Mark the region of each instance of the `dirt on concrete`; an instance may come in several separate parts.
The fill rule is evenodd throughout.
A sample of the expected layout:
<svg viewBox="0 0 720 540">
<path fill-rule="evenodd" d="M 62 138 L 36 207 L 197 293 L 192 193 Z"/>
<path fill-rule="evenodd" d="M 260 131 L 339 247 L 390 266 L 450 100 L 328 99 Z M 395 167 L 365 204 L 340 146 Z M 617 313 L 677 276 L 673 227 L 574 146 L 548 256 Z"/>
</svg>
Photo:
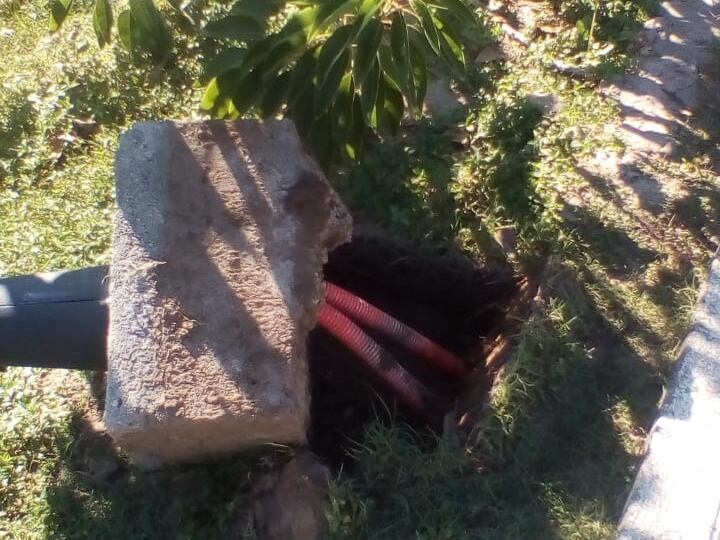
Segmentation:
<svg viewBox="0 0 720 540">
<path fill-rule="evenodd" d="M 292 121 L 232 121 L 139 123 L 123 135 L 116 161 L 118 209 L 113 245 L 108 343 L 108 387 L 105 420 L 109 432 L 138 466 L 150 469 L 180 462 L 198 461 L 269 442 L 303 444 L 310 412 L 307 385 L 306 336 L 314 324 L 323 291 L 321 271 L 329 250 L 350 238 L 351 216 L 314 161 L 305 153 Z"/>
</svg>

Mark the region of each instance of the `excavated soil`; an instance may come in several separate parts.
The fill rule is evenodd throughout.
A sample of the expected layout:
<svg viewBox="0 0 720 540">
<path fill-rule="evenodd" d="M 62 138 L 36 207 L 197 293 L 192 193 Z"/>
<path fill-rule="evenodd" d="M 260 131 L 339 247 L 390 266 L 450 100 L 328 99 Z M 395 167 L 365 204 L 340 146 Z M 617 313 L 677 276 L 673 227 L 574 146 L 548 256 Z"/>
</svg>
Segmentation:
<svg viewBox="0 0 720 540">
<path fill-rule="evenodd" d="M 357 235 L 354 240 L 331 253 L 325 269 L 325 279 L 345 288 L 397 318 L 461 357 L 471 366 L 477 366 L 473 378 L 484 369 L 484 351 L 496 335 L 506 316 L 508 304 L 516 289 L 516 283 L 508 269 L 482 267 L 455 253 L 440 254 L 426 249 L 416 248 L 381 235 Z M 309 437 L 312 450 L 335 465 L 345 461 L 348 447 L 361 438 L 364 426 L 372 419 L 392 416 L 417 428 L 429 427 L 437 432 L 442 428 L 443 415 L 453 408 L 456 398 L 462 391 L 463 381 L 454 381 L 369 332 L 385 348 L 409 371 L 426 385 L 432 396 L 425 415 L 412 414 L 371 374 L 360 364 L 356 357 L 322 329 L 317 328 L 310 334 L 309 349 L 312 401 L 312 423 Z"/>
</svg>

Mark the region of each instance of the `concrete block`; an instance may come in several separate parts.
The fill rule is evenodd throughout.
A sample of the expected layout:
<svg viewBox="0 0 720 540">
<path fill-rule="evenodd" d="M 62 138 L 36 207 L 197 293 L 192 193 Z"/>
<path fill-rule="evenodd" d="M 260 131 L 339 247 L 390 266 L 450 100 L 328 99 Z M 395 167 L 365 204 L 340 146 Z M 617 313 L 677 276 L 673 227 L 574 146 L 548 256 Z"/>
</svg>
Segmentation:
<svg viewBox="0 0 720 540">
<path fill-rule="evenodd" d="M 322 297 L 322 269 L 328 250 L 350 239 L 351 217 L 315 163 L 305 153 L 291 121 L 183 122 L 140 123 L 123 135 L 116 160 L 118 210 L 113 243 L 108 351 L 109 363 L 105 420 L 109 432 L 138 466 L 148 469 L 230 453 L 245 447 L 266 443 L 303 443 L 310 413 L 307 380 L 306 339 Z"/>
<path fill-rule="evenodd" d="M 720 258 L 712 262 L 711 272 L 698 306 L 693 327 L 683 345 L 675 374 L 670 386 L 667 399 L 650 433 L 647 454 L 639 470 L 619 526 L 619 538 L 625 540 L 714 540 L 720 538 L 720 410 Z"/>
</svg>

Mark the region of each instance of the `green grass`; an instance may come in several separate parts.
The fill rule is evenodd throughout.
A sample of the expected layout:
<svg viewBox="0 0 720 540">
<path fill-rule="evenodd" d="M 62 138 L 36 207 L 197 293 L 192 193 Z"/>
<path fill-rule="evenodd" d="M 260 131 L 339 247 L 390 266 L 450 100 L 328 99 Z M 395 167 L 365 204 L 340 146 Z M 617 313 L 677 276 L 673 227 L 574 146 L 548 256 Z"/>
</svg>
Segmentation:
<svg viewBox="0 0 720 540">
<path fill-rule="evenodd" d="M 474 258 L 489 261 L 504 256 L 493 235 L 501 228 L 513 227 L 519 241 L 510 263 L 541 278 L 542 286 L 529 319 L 516 330 L 512 355 L 487 400 L 477 399 L 468 438 L 438 438 L 383 417 L 371 425 L 354 450 L 355 465 L 334 480 L 328 504 L 329 538 L 410 539 L 521 538 L 611 539 L 677 346 L 686 329 L 709 256 L 708 246 L 720 236 L 718 180 L 712 164 L 718 150 L 717 134 L 688 131 L 682 158 L 643 165 L 651 178 L 681 186 L 658 211 L 644 208 L 596 162 L 624 150 L 607 126 L 618 122 L 619 111 L 590 84 L 568 78 L 550 68 L 550 58 L 562 58 L 602 76 L 630 66 L 621 44 L 653 6 L 637 3 L 600 3 L 591 44 L 588 23 L 596 4 L 573 0 L 555 6 L 567 23 L 559 23 L 550 3 L 540 3 L 537 24 L 553 21 L 560 30 L 539 38 L 519 56 L 477 68 L 467 106 L 457 117 L 419 122 L 398 138 L 370 147 L 362 164 L 339 171 L 332 179 L 360 222 L 373 222 L 405 237 L 439 246 L 456 245 Z M 133 121 L 193 115 L 199 92 L 192 82 L 200 71 L 195 44 L 160 77 L 132 64 L 120 48 L 97 49 L 83 2 L 60 34 L 47 36 L 45 2 L 2 2 L 0 117 L 0 276 L 107 262 L 113 208 L 112 162 L 120 133 Z M 128 468 L 104 435 L 92 429 L 94 407 L 86 380 L 78 375 L 54 376 L 39 370 L 12 368 L 0 373 L 0 538 L 252 538 L 251 493 L 257 477 L 288 457 L 276 452 L 144 475 Z M 557 111 L 544 113 L 531 104 L 537 95 L 555 96 Z M 77 120 L 98 122 L 99 131 L 86 137 L 74 126 Z M 619 46 L 612 53 L 601 53 L 606 39 Z"/>
<path fill-rule="evenodd" d="M 592 307 L 589 292 L 573 280 L 574 272 L 568 268 L 557 268 L 558 291 L 553 287 L 546 306 L 530 318 L 517 336 L 514 353 L 465 447 L 454 448 L 441 441 L 435 450 L 425 452 L 407 428 L 382 422 L 372 426 L 358 451 L 358 473 L 342 478 L 334 487 L 330 516 L 331 538 L 500 538 L 614 538 L 614 529 L 643 444 L 643 427 L 650 421 L 663 386 L 656 370 L 645 363 L 622 337 L 594 313 L 580 312 Z"/>
<path fill-rule="evenodd" d="M 50 35 L 47 30 L 47 9 L 43 2 L 20 3 L 9 0 L 2 5 L 3 34 L 0 38 L 0 52 L 3 58 L 3 83 L 0 89 L 0 214 L 3 232 L 0 236 L 0 276 L 61 268 L 72 268 L 99 262 L 106 262 L 114 203 L 113 162 L 119 134 L 129 123 L 140 120 L 187 116 L 199 92 L 190 85 L 199 68 L 191 58 L 170 66 L 167 78 L 153 83 L 145 70 L 134 68 L 118 45 L 99 50 L 87 18 L 87 8 L 70 17 L 62 32 Z M 98 132 L 88 137 L 73 126 L 76 121 L 97 123 Z"/>
<path fill-rule="evenodd" d="M 54 476 L 61 451 L 68 441 L 68 420 L 70 413 L 67 401 L 60 396 L 43 391 L 39 372 L 28 369 L 9 369 L 4 373 L 0 373 L 0 534 L 10 538 L 40 538 L 44 529 L 43 522 L 49 510 L 48 503 L 45 497 L 49 479 Z"/>
<path fill-rule="evenodd" d="M 0 270 L 2 276 L 107 263 L 114 206 L 113 162 L 120 132 L 131 122 L 153 118 L 186 117 L 198 95 L 190 83 L 199 69 L 190 57 L 169 70 L 169 79 L 151 83 L 145 71 L 131 67 L 125 54 L 117 47 L 99 50 L 87 20 L 87 3 L 76 4 L 80 9 L 60 34 L 48 35 L 45 2 L 7 2 L 0 4 L 0 53 L 3 58 L 0 94 Z M 250 478 L 249 465 L 238 462 L 182 471 L 187 484 L 173 484 L 176 473 L 160 476 L 124 475 L 121 481 L 107 484 L 87 473 L 88 464 L 79 458 L 87 441 L 78 428 L 90 392 L 76 375 L 58 384 L 48 382 L 54 378 L 42 370 L 10 368 L 0 373 L 0 537 L 25 539 L 46 538 L 157 538 L 166 533 L 173 538 L 212 537 L 232 519 L 239 519 L 233 502 Z M 88 137 L 74 126 L 74 121 L 95 122 L 99 128 Z M 154 512 L 148 504 L 149 497 L 167 501 L 167 506 L 153 501 Z M 172 500 L 161 494 L 176 492 Z"/>
<path fill-rule="evenodd" d="M 540 273 L 543 285 L 532 314 L 514 339 L 514 349 L 466 443 L 453 451 L 440 443 L 435 451 L 421 451 L 417 441 L 428 437 L 384 421 L 370 427 L 358 451 L 358 472 L 342 476 L 333 488 L 330 538 L 612 538 L 626 497 L 678 345 L 690 321 L 698 288 L 712 253 L 705 240 L 717 236 L 715 197 L 720 186 L 712 166 L 712 154 L 687 145 L 690 156 L 650 167 L 644 173 L 659 182 L 672 181 L 684 186 L 658 212 L 649 211 L 594 164 L 605 156 L 622 155 L 623 145 L 606 126 L 618 123 L 619 110 L 598 94 L 594 85 L 568 79 L 547 67 L 547 54 L 564 54 L 561 40 L 534 43 L 528 52 L 513 61 L 490 91 L 480 92 L 468 107 L 465 145 L 459 148 L 448 143 L 457 133 L 432 124 L 426 133 L 435 138 L 418 162 L 414 144 L 404 150 L 409 167 L 393 152 L 385 166 L 373 163 L 372 196 L 351 198 L 364 190 L 365 183 L 350 188 L 350 197 L 360 209 L 369 205 L 373 218 L 425 240 L 438 238 L 437 232 L 423 223 L 443 224 L 444 239 L 481 258 L 491 252 L 493 231 L 511 225 L 518 234 L 517 267 Z M 542 115 L 527 104 L 536 94 L 553 94 L 560 104 L 556 112 Z M 442 163 L 440 181 L 415 193 L 426 164 Z M 396 209 L 398 193 L 410 199 L 408 218 Z M 433 201 L 443 201 L 443 221 L 436 220 Z M 717 151 L 719 139 L 710 137 L 709 147 Z"/>
</svg>

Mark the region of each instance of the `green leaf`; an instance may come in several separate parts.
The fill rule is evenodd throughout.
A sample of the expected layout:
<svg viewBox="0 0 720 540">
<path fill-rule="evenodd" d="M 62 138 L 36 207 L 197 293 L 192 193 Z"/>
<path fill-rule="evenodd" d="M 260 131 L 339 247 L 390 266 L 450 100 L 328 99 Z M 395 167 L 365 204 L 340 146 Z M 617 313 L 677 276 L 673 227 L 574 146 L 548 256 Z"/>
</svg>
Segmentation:
<svg viewBox="0 0 720 540">
<path fill-rule="evenodd" d="M 265 33 L 265 25 L 260 23 L 253 18 L 243 15 L 231 15 L 208 23 L 203 29 L 203 33 L 208 36 L 221 39 L 229 39 L 247 42 L 254 41 L 263 37 Z"/>
<path fill-rule="evenodd" d="M 265 27 L 269 18 L 277 13 L 286 4 L 285 0 L 238 0 L 233 5 L 230 11 L 230 15 L 238 15 L 252 18 Z"/>
<path fill-rule="evenodd" d="M 287 67 L 290 63 L 296 60 L 299 56 L 303 54 L 306 41 L 306 36 L 302 32 L 287 36 L 280 41 L 269 51 L 263 67 L 266 72 L 273 73 L 277 72 L 279 69 Z"/>
<path fill-rule="evenodd" d="M 194 35 L 196 32 L 196 24 L 192 17 L 183 9 L 183 2 L 179 0 L 167 0 L 173 9 L 173 13 L 172 24 L 187 35 Z"/>
<path fill-rule="evenodd" d="M 222 49 L 217 55 L 207 60 L 204 65 L 202 79 L 207 81 L 207 78 L 213 77 L 221 74 L 233 69 L 240 68 L 247 54 L 247 49 L 231 47 Z"/>
<path fill-rule="evenodd" d="M 465 45 L 476 46 L 485 44 L 487 40 L 483 33 L 478 31 L 477 19 L 467 20 L 458 19 L 453 13 L 447 10 L 438 9 L 435 13 L 435 17 L 441 24 L 441 30 L 454 41 Z"/>
<path fill-rule="evenodd" d="M 459 20 L 468 23 L 476 22 L 477 16 L 467 5 L 464 0 L 434 0 L 441 7 L 449 11 Z"/>
<path fill-rule="evenodd" d="M 316 19 L 310 32 L 311 36 L 322 30 L 326 26 L 334 22 L 347 13 L 357 4 L 357 0 L 326 0 L 321 3 L 317 12 Z"/>
<path fill-rule="evenodd" d="M 391 30 L 391 43 L 392 59 L 395 66 L 395 79 L 401 90 L 406 97 L 409 104 L 414 108 L 416 104 L 416 94 L 414 86 L 414 79 L 409 57 L 409 44 L 408 31 L 404 17 L 401 13 L 397 12 L 393 16 Z"/>
<path fill-rule="evenodd" d="M 218 88 L 221 96 L 231 96 L 235 91 L 240 83 L 247 74 L 240 69 L 236 68 L 225 72 L 216 77 Z"/>
<path fill-rule="evenodd" d="M 352 134 L 352 108 L 354 93 L 354 85 L 351 73 L 347 73 L 343 78 L 338 88 L 335 101 L 332 107 L 330 117 L 333 124 L 333 134 L 336 145 L 343 146 L 350 141 Z"/>
<path fill-rule="evenodd" d="M 128 8 L 119 14 L 117 22 L 118 30 L 118 34 L 121 42 L 128 51 L 133 52 L 137 45 L 137 33 L 131 11 Z"/>
<path fill-rule="evenodd" d="M 334 157 L 334 151 L 336 147 L 332 138 L 332 128 L 329 115 L 325 114 L 315 121 L 308 133 L 307 142 L 314 157 L 323 168 L 327 169 L 332 162 Z"/>
<path fill-rule="evenodd" d="M 111 42 L 111 31 L 113 20 L 112 8 L 109 0 L 96 0 L 93 18 L 93 26 L 98 42 L 101 47 Z"/>
<path fill-rule="evenodd" d="M 288 91 L 289 83 L 291 72 L 287 71 L 277 76 L 273 80 L 266 84 L 267 89 L 262 97 L 260 105 L 260 111 L 262 118 L 269 118 L 276 115 L 285 101 Z"/>
<path fill-rule="evenodd" d="M 374 107 L 373 113 L 370 118 L 370 125 L 379 132 L 383 122 L 386 84 L 381 72 L 379 72 L 379 77 L 376 96 L 376 101 Z"/>
<path fill-rule="evenodd" d="M 409 40 L 411 44 L 417 47 L 422 52 L 425 57 L 429 57 L 435 54 L 433 50 L 429 46 L 427 39 L 424 33 L 418 28 L 413 26 L 409 26 L 408 29 Z"/>
<path fill-rule="evenodd" d="M 358 31 L 361 32 L 365 27 L 368 24 L 372 21 L 377 21 L 375 15 L 384 3 L 383 0 L 363 0 L 358 9 L 359 21 L 359 26 Z"/>
<path fill-rule="evenodd" d="M 302 10 L 293 14 L 285 25 L 279 32 L 272 34 L 250 46 L 243 67 L 244 71 L 249 71 L 264 63 L 268 72 L 276 70 L 302 53 L 302 48 L 307 42 L 307 30 L 315 19 L 317 7 Z"/>
<path fill-rule="evenodd" d="M 377 103 L 381 71 L 377 59 L 374 59 L 368 74 L 361 86 L 361 106 L 366 118 L 371 121 L 373 111 Z"/>
<path fill-rule="evenodd" d="M 459 78 L 463 78 L 465 75 L 465 69 L 466 67 L 464 53 L 461 45 L 444 32 L 440 32 L 441 46 L 441 56 L 443 59 Z"/>
<path fill-rule="evenodd" d="M 60 28 L 67 16 L 72 5 L 72 0 L 52 0 L 50 3 L 50 14 L 49 27 L 52 32 L 56 31 Z"/>
<path fill-rule="evenodd" d="M 356 160 L 361 159 L 363 151 L 363 145 L 365 134 L 367 130 L 367 124 L 360 98 L 357 94 L 354 94 L 352 108 L 352 128 L 350 141 L 346 146 L 346 150 L 350 158 Z"/>
<path fill-rule="evenodd" d="M 399 128 L 404 111 L 404 102 L 402 94 L 391 85 L 385 81 L 384 88 L 384 98 L 383 109 L 381 119 L 378 124 L 378 130 L 382 133 L 388 133 L 395 135 Z"/>
<path fill-rule="evenodd" d="M 207 86 L 202 99 L 200 107 L 203 110 L 207 111 L 211 111 L 215 106 L 216 102 L 218 98 L 221 94 L 218 84 L 217 78 L 213 78 Z"/>
<path fill-rule="evenodd" d="M 458 37 L 463 35 L 462 27 L 464 26 L 464 23 L 456 18 L 452 13 L 446 10 L 436 10 L 435 17 L 441 24 L 441 30 L 451 35 Z"/>
<path fill-rule="evenodd" d="M 418 15 L 423 32 L 425 33 L 426 39 L 431 48 L 436 55 L 440 55 L 441 49 L 441 41 L 435 22 L 431 13 L 427 6 L 421 0 L 416 0 L 413 4 Z"/>
<path fill-rule="evenodd" d="M 415 96 L 415 102 L 419 113 L 422 113 L 423 104 L 427 93 L 428 75 L 424 56 L 419 48 L 413 44 L 410 48 L 410 61 L 412 68 L 412 73 L 414 82 Z"/>
<path fill-rule="evenodd" d="M 294 106 L 298 98 L 310 87 L 312 87 L 316 69 L 318 48 L 314 47 L 304 53 L 302 57 L 297 62 L 292 70 L 292 74 L 289 81 L 288 104 L 290 107 Z"/>
<path fill-rule="evenodd" d="M 349 66 L 350 56 L 350 51 L 346 49 L 341 54 L 337 62 L 334 63 L 325 74 L 325 76 L 321 84 L 319 84 L 315 99 L 314 110 L 316 115 L 322 114 L 334 101 L 336 91 L 343 77 Z"/>
<path fill-rule="evenodd" d="M 355 81 L 357 85 L 361 85 L 365 79 L 376 60 L 378 48 L 383 36 L 383 25 L 373 18 L 363 30 L 359 33 L 356 46 L 354 63 L 353 68 Z"/>
<path fill-rule="evenodd" d="M 129 4 L 132 15 L 132 23 L 137 29 L 137 34 L 140 40 L 139 46 L 152 55 L 156 60 L 164 58 L 168 55 L 172 48 L 172 36 L 169 28 L 163 17 L 152 0 L 130 0 Z"/>
<path fill-rule="evenodd" d="M 303 9 L 291 15 L 281 30 L 273 35 L 278 39 L 283 39 L 296 34 L 301 33 L 307 38 L 312 32 L 312 28 L 316 23 L 319 10 L 319 6 L 311 6 Z"/>
<path fill-rule="evenodd" d="M 391 30 L 391 48 L 394 61 L 401 70 L 408 61 L 408 50 L 409 46 L 408 41 L 408 32 L 404 17 L 401 12 L 395 12 L 392 17 Z"/>
<path fill-rule="evenodd" d="M 233 120 L 237 119 L 240 115 L 239 111 L 235 107 L 231 99 L 226 97 L 221 97 L 216 104 L 212 114 L 213 118 L 228 119 Z"/>
<path fill-rule="evenodd" d="M 379 47 L 378 56 L 381 69 L 388 81 L 397 89 L 401 89 L 403 85 L 402 76 L 394 60 L 392 52 L 389 45 L 383 44 Z"/>
<path fill-rule="evenodd" d="M 278 35 L 277 34 L 273 34 L 250 45 L 242 65 L 242 69 L 246 72 L 248 72 L 264 63 L 269 53 L 279 40 Z"/>
<path fill-rule="evenodd" d="M 320 52 L 317 64 L 318 89 L 315 100 L 315 113 L 316 117 L 325 112 L 333 101 L 341 81 L 349 66 L 350 56 L 349 40 L 353 31 L 353 25 L 339 27 L 323 45 Z"/>
<path fill-rule="evenodd" d="M 297 129 L 300 134 L 305 134 L 309 132 L 313 124 L 314 118 L 313 108 L 314 108 L 315 87 L 311 78 L 307 84 L 297 96 L 292 99 L 292 104 L 288 103 L 288 110 L 286 116 L 290 117 L 295 123 Z"/>
<path fill-rule="evenodd" d="M 259 99 L 261 90 L 262 76 L 260 69 L 256 68 L 243 77 L 237 85 L 231 97 L 233 103 L 237 110 L 242 114 L 246 113 L 256 104 Z"/>
</svg>

